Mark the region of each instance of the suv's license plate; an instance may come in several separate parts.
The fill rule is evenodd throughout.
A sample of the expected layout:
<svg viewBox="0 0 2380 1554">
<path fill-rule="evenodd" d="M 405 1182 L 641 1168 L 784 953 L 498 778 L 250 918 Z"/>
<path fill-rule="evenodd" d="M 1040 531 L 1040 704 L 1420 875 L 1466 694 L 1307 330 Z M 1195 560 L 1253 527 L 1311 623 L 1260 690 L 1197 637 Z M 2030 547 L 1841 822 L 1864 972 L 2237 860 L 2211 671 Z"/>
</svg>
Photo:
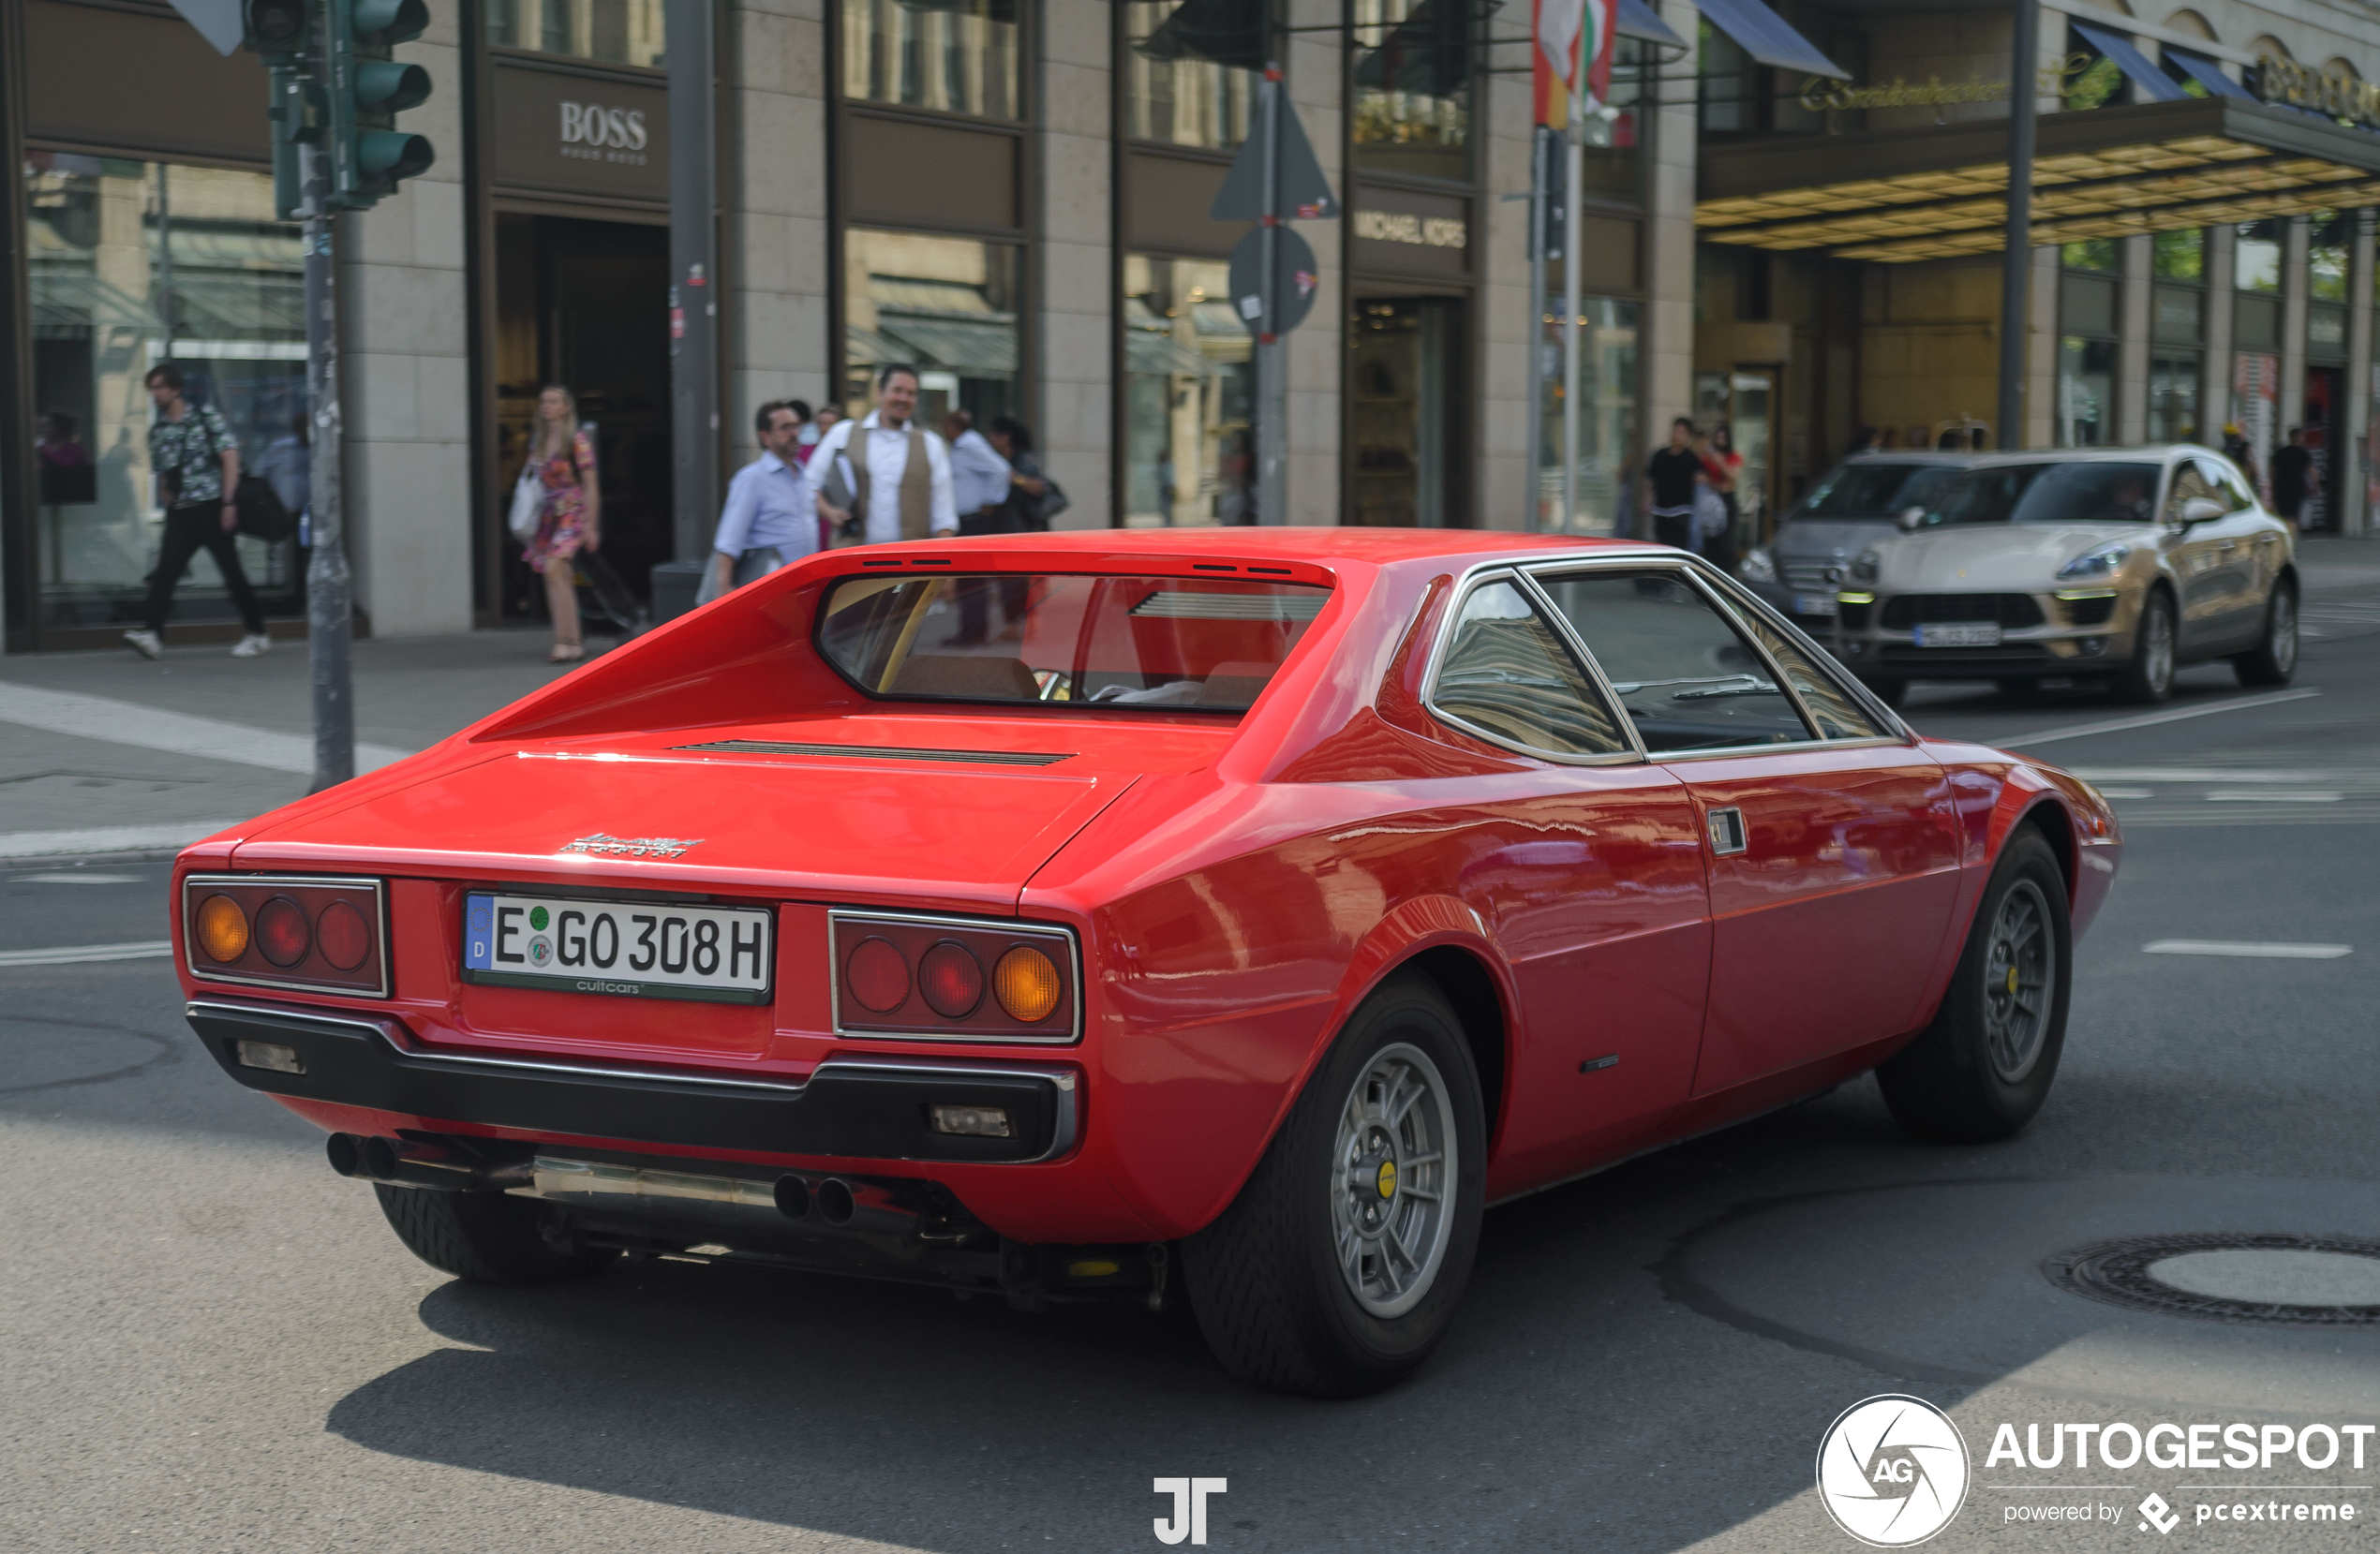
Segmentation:
<svg viewBox="0 0 2380 1554">
<path fill-rule="evenodd" d="M 472 893 L 465 900 L 462 970 L 467 982 L 598 994 L 743 1003 L 767 1002 L 774 952 L 771 910 Z"/>
<path fill-rule="evenodd" d="M 1794 599 L 1794 610 L 1796 614 L 1807 616 L 1836 617 L 1838 612 L 1837 600 L 1833 594 L 1797 594 Z"/>
<path fill-rule="evenodd" d="M 1987 647 L 2001 645 L 2002 628 L 1996 622 L 1921 623 L 1915 629 L 1915 644 L 1921 647 Z"/>
</svg>

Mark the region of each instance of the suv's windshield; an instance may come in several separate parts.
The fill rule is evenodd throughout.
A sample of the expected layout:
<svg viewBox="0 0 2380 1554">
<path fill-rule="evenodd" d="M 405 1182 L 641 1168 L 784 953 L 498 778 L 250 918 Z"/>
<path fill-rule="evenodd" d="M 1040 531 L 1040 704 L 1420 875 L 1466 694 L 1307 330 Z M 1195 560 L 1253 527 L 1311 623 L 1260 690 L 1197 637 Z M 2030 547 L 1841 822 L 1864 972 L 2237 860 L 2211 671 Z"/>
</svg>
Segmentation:
<svg viewBox="0 0 2380 1554">
<path fill-rule="evenodd" d="M 1929 507 L 1959 471 L 1958 466 L 1892 462 L 1840 465 L 1808 493 L 1789 516 L 1792 518 L 1829 519 L 1887 518 L 1913 506 Z"/>
<path fill-rule="evenodd" d="M 1966 471 L 1949 486 L 1926 517 L 1929 524 L 2128 522 L 2150 522 L 2161 470 L 2156 464 L 2090 461 L 2001 466 Z"/>
<path fill-rule="evenodd" d="M 1329 599 L 1328 588 L 1263 582 L 1177 577 L 1007 573 L 1004 574 L 845 578 L 836 585 L 822 606 L 817 644 L 828 660 L 863 692 L 881 697 L 1070 704 L 1119 709 L 1237 711 L 1248 708 Z"/>
</svg>

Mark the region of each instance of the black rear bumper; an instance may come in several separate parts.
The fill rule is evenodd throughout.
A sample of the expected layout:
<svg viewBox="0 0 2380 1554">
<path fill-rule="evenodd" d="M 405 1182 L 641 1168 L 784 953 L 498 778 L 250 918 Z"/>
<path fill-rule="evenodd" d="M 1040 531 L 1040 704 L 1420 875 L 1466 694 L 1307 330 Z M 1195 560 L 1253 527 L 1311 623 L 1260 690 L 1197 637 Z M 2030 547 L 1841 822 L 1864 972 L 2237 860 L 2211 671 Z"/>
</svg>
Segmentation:
<svg viewBox="0 0 2380 1554">
<path fill-rule="evenodd" d="M 616 1069 L 596 1064 L 424 1052 L 412 1044 L 394 1019 L 350 1014 L 198 999 L 185 1013 L 207 1050 L 235 1082 L 269 1093 L 456 1122 L 607 1140 L 807 1156 L 952 1162 L 1016 1163 L 1053 1159 L 1070 1150 L 1076 1141 L 1078 1093 L 1074 1071 L 1056 1067 L 893 1058 L 829 1060 L 801 1084 Z M 997 1107 L 1007 1113 L 1012 1137 L 946 1135 L 930 1127 L 930 1105 Z M 244 1063 L 237 1048 L 243 1041 L 291 1048 L 304 1071 L 293 1073 Z"/>
</svg>

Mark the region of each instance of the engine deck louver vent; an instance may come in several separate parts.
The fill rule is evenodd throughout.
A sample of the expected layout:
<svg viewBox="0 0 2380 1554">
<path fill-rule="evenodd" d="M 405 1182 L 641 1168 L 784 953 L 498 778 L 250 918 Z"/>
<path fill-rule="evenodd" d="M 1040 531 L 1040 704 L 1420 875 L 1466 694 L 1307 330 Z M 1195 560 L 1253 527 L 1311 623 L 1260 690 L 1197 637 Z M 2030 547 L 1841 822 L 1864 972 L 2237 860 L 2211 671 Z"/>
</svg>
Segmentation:
<svg viewBox="0 0 2380 1554">
<path fill-rule="evenodd" d="M 1073 752 L 1034 752 L 877 747 L 732 739 L 674 747 L 680 751 L 766 755 L 774 754 L 827 757 L 854 757 L 1019 766 L 1046 766 L 1072 758 Z"/>
</svg>

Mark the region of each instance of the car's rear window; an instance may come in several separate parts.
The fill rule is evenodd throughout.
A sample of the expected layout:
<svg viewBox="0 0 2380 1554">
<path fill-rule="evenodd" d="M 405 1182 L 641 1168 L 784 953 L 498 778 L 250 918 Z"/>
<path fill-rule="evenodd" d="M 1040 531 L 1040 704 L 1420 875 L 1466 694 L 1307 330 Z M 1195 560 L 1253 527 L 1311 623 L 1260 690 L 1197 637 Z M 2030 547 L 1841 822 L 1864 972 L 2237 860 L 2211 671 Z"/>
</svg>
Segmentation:
<svg viewBox="0 0 2380 1554">
<path fill-rule="evenodd" d="M 817 644 L 829 661 L 862 691 L 878 697 L 1067 705 L 1103 709 L 1241 711 L 1251 705 L 1330 598 L 1328 588 L 1292 584 L 1144 575 L 1004 574 L 844 578 L 830 591 L 822 609 Z"/>
<path fill-rule="evenodd" d="M 1791 515 L 1794 518 L 1829 519 L 1888 518 L 1912 506 L 1925 507 L 1935 501 L 1959 470 L 1957 466 L 1896 462 L 1839 466 L 1806 496 Z"/>
<path fill-rule="evenodd" d="M 2153 516 L 2161 466 L 2148 463 L 2089 461 L 2001 466 L 1969 470 L 1950 485 L 1927 516 L 1927 522 L 1956 524 L 2000 523 L 2149 522 Z"/>
</svg>

